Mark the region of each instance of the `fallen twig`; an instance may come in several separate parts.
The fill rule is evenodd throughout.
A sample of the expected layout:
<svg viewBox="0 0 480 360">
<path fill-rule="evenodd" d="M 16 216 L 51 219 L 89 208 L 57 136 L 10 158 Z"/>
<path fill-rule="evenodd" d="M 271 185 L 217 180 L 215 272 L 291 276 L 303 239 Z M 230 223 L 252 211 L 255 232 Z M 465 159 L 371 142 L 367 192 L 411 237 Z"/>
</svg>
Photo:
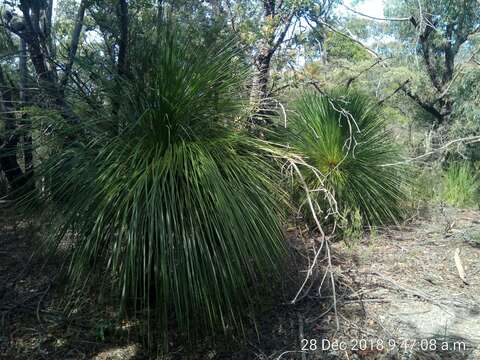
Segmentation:
<svg viewBox="0 0 480 360">
<path fill-rule="evenodd" d="M 432 303 L 432 304 L 436 305 L 451 316 L 455 316 L 451 312 L 446 309 L 445 310 L 445 305 L 435 299 L 416 289 L 410 289 L 404 286 L 380 273 L 376 272 L 371 272 L 371 274 L 375 275 L 380 277 L 397 288 L 403 291 L 422 299 Z"/>
<path fill-rule="evenodd" d="M 459 276 L 463 282 L 467 285 L 468 285 L 468 281 L 467 283 L 465 272 L 460 258 L 460 249 L 458 248 L 456 248 L 454 256 L 454 260 Z"/>
</svg>

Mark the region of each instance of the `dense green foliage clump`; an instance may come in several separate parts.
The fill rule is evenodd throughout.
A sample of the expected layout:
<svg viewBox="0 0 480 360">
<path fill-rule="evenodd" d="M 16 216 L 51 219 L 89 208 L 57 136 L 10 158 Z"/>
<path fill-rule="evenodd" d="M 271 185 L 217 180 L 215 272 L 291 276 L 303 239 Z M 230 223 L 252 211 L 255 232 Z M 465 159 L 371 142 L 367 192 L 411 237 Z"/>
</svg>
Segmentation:
<svg viewBox="0 0 480 360">
<path fill-rule="evenodd" d="M 458 207 L 469 207 L 478 205 L 479 193 L 479 184 L 478 179 L 471 165 L 467 162 L 455 162 L 450 164 L 444 173 L 442 179 L 442 194 L 441 192 L 442 199 L 450 205 Z"/>
<path fill-rule="evenodd" d="M 321 173 L 327 189 L 334 194 L 341 212 L 359 210 L 364 221 L 373 224 L 395 221 L 402 217 L 405 197 L 403 190 L 403 178 L 397 166 L 383 166 L 399 161 L 399 153 L 386 128 L 379 108 L 365 95 L 356 91 L 337 91 L 329 94 L 306 93 L 295 103 L 295 113 L 292 123 L 293 134 L 291 139 L 294 146 L 300 150 Z M 318 177 L 309 176 L 311 190 L 321 187 Z"/>
<path fill-rule="evenodd" d="M 121 314 L 134 308 L 154 316 L 156 326 L 165 336 L 171 320 L 180 332 L 194 335 L 224 328 L 234 329 L 256 297 L 258 286 L 266 276 L 271 277 L 284 251 L 282 228 L 285 196 L 279 185 L 278 172 L 254 140 L 233 126 L 241 111 L 243 103 L 238 90 L 245 72 L 231 69 L 235 63 L 237 52 L 232 44 L 205 49 L 167 31 L 148 49 L 142 49 L 144 62 L 133 68 L 129 80 L 125 80 L 117 91 L 117 102 L 112 115 L 86 122 L 91 139 L 83 142 L 78 141 L 44 164 L 43 173 L 55 184 L 49 190 L 60 215 L 60 239 L 67 232 L 75 237 L 68 277 L 77 288 L 91 275 L 100 274 L 112 285 L 106 287 L 117 298 Z"/>
</svg>

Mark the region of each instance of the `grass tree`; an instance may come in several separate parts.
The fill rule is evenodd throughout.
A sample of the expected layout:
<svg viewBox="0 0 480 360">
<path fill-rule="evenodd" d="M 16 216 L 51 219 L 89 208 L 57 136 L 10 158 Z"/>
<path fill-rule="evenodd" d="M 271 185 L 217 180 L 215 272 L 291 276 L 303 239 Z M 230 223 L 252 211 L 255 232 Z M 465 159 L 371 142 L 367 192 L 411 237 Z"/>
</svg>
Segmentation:
<svg viewBox="0 0 480 360">
<path fill-rule="evenodd" d="M 259 284 L 274 272 L 284 252 L 282 226 L 285 196 L 279 185 L 278 172 L 256 141 L 235 127 L 244 107 L 242 80 L 246 78 L 245 70 L 236 66 L 238 54 L 233 43 L 213 46 L 207 49 L 165 29 L 147 46 L 135 50 L 142 56 L 133 56 L 129 78 L 121 81 L 122 86 L 113 90 L 117 95 L 115 110 L 81 123 L 83 138 L 44 163 L 40 171 L 51 180 L 52 186 L 46 194 L 52 199 L 60 226 L 56 238 L 73 237 L 68 277 L 73 287 L 81 287 L 85 280 L 100 274 L 110 284 L 105 287 L 118 301 L 118 311 L 123 314 L 136 310 L 146 311 L 156 319 L 155 325 L 165 339 L 171 322 L 180 333 L 194 334 L 236 327 L 258 294 Z"/>
<path fill-rule="evenodd" d="M 334 194 L 341 212 L 359 211 L 364 221 L 371 224 L 378 224 L 399 219 L 402 215 L 402 207 L 405 196 L 402 190 L 403 178 L 397 166 L 382 166 L 399 160 L 399 153 L 388 132 L 379 107 L 366 96 L 355 90 L 345 91 L 338 90 L 327 94 L 305 93 L 294 104 L 294 115 L 291 121 L 292 134 L 291 139 L 293 145 L 302 152 L 321 173 L 324 178 L 310 177 L 310 189 L 319 188 L 319 181 L 324 182 L 330 192 Z"/>
</svg>

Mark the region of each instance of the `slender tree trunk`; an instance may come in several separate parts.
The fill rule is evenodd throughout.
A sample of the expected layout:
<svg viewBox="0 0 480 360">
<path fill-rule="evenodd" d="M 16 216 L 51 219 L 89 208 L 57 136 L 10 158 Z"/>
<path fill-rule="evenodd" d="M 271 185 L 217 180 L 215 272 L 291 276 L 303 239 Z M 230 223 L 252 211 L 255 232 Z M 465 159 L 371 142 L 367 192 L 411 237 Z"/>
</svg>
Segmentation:
<svg viewBox="0 0 480 360">
<path fill-rule="evenodd" d="M 285 13 L 281 22 L 272 33 L 269 38 L 264 38 L 258 53 L 254 59 L 254 64 L 256 68 L 256 73 L 252 82 L 252 86 L 250 96 L 250 101 L 254 114 L 251 118 L 251 126 L 272 124 L 271 116 L 274 112 L 269 100 L 270 94 L 268 88 L 269 78 L 269 74 L 271 66 L 271 62 L 274 54 L 284 41 L 293 19 L 295 15 L 295 11 L 291 10 Z M 285 5 L 283 1 L 269 0 L 262 0 L 263 6 L 265 24 L 275 19 L 281 12 L 286 10 Z"/>
<path fill-rule="evenodd" d="M 72 37 L 69 49 L 68 61 L 67 61 L 63 77 L 60 83 L 60 88 L 62 93 L 63 93 L 72 71 L 73 66 L 77 52 L 78 47 L 81 33 L 83 26 L 84 17 L 87 5 L 87 0 L 81 0 L 78 10 L 74 28 L 72 33 Z"/>
<path fill-rule="evenodd" d="M 128 60 L 127 56 L 128 44 L 128 29 L 129 25 L 128 16 L 128 5 L 126 0 L 119 0 L 118 9 L 118 16 L 120 28 L 119 52 L 118 57 L 118 73 L 123 76 L 126 76 L 128 73 Z"/>
<path fill-rule="evenodd" d="M 128 33 L 129 29 L 128 12 L 128 3 L 124 0 L 118 0 L 117 9 L 117 17 L 119 25 L 120 31 L 120 36 L 118 44 L 119 47 L 117 64 L 117 72 L 120 77 L 127 77 L 129 72 L 128 65 Z M 112 113 L 115 117 L 118 113 L 118 109 L 120 105 L 116 96 L 111 97 L 112 107 Z M 161 4 L 158 5 L 161 7 Z"/>
<path fill-rule="evenodd" d="M 33 176 L 34 167 L 33 164 L 33 152 L 32 129 L 31 119 L 28 118 L 26 114 L 22 114 L 22 119 L 23 149 L 25 169 L 25 179 L 30 180 Z M 28 98 L 27 87 L 28 79 L 27 56 L 27 47 L 25 41 L 21 38 L 21 51 L 19 64 L 20 76 L 20 99 L 22 106 L 28 105 Z"/>
<path fill-rule="evenodd" d="M 55 0 L 47 0 L 46 21 L 44 33 L 45 31 L 45 34 L 46 40 L 50 55 L 52 58 L 56 58 L 56 49 L 55 44 L 52 38 L 52 33 L 51 35 L 52 30 L 53 6 L 53 1 Z"/>
</svg>

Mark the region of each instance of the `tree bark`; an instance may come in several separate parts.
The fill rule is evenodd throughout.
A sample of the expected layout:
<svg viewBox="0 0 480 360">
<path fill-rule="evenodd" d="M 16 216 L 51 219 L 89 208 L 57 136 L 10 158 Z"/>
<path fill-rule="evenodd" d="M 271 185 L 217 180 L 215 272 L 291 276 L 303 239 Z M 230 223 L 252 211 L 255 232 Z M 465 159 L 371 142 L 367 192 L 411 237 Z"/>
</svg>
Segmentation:
<svg viewBox="0 0 480 360">
<path fill-rule="evenodd" d="M 272 56 L 273 54 L 270 49 L 264 47 L 260 52 L 260 53 L 255 60 L 255 64 L 256 72 L 253 79 L 250 95 L 250 103 L 255 114 L 252 121 L 258 125 L 264 124 L 269 122 L 266 116 L 267 114 L 268 106 L 267 101 L 269 96 L 268 91 L 269 74 Z"/>
</svg>

